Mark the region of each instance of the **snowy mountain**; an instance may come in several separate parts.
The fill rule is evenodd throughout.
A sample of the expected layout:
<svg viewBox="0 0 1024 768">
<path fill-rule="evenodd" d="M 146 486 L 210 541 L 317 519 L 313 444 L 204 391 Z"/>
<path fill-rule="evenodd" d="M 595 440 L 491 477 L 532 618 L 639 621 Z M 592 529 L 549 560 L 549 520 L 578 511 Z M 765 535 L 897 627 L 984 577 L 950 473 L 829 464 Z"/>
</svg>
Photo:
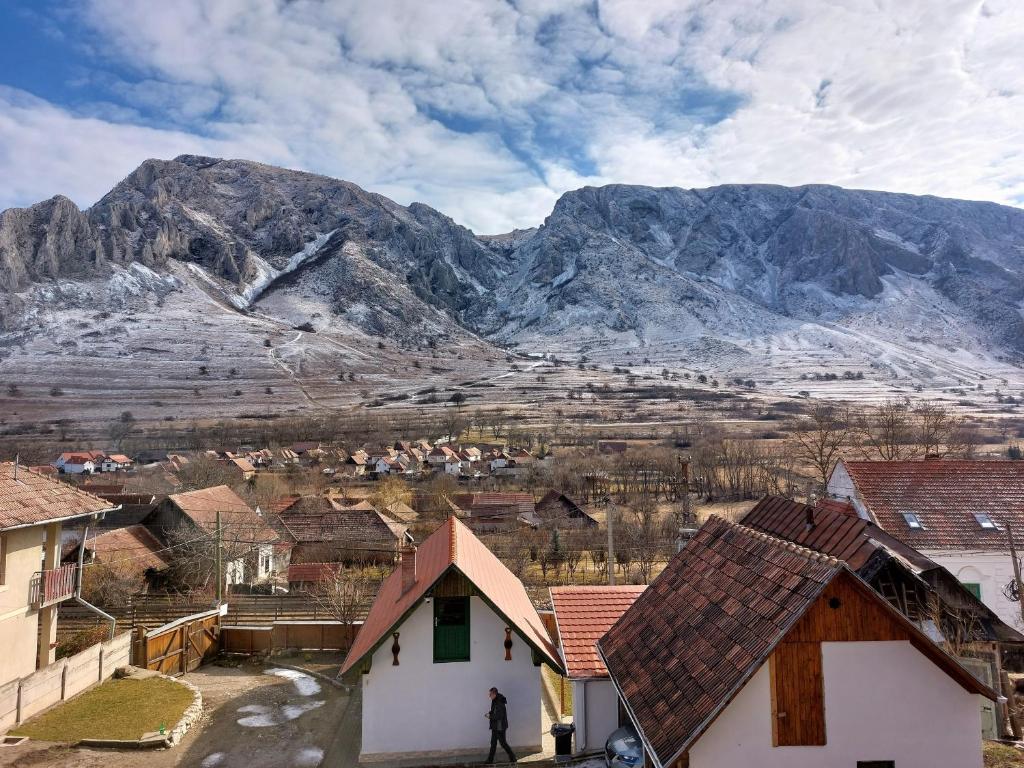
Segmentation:
<svg viewBox="0 0 1024 768">
<path fill-rule="evenodd" d="M 983 371 L 1004 377 L 1024 360 L 1024 211 L 993 204 L 815 186 L 730 185 L 700 190 L 614 185 L 566 193 L 540 228 L 480 237 L 424 204 L 400 205 L 344 181 L 242 161 L 183 156 L 171 161 L 149 160 L 85 212 L 63 197 L 0 213 L 0 366 L 20 362 L 38 371 L 67 355 L 122 355 L 124 347 L 99 344 L 136 323 L 158 333 L 169 321 L 217 306 L 217 320 L 192 326 L 185 351 L 181 333 L 140 347 L 193 361 L 223 338 L 224 328 L 254 327 L 233 342 L 262 347 L 268 326 L 333 334 L 335 349 L 351 336 L 388 340 L 406 349 L 445 338 L 486 350 L 489 342 L 516 345 L 521 350 L 657 365 L 675 364 L 770 382 L 796 381 L 800 373 L 825 368 L 874 371 L 877 376 L 955 384 Z"/>
</svg>

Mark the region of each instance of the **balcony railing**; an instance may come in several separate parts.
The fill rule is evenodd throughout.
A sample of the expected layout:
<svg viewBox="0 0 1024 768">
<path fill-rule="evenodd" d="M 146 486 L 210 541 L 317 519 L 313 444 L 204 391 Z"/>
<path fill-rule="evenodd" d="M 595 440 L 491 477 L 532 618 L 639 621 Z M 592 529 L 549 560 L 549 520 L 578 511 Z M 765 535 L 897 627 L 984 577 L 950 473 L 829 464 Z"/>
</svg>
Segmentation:
<svg viewBox="0 0 1024 768">
<path fill-rule="evenodd" d="M 76 565 L 72 563 L 53 569 L 38 572 L 34 574 L 30 583 L 30 593 L 29 600 L 32 607 L 37 609 L 63 601 L 73 596 L 75 589 L 75 577 Z"/>
</svg>

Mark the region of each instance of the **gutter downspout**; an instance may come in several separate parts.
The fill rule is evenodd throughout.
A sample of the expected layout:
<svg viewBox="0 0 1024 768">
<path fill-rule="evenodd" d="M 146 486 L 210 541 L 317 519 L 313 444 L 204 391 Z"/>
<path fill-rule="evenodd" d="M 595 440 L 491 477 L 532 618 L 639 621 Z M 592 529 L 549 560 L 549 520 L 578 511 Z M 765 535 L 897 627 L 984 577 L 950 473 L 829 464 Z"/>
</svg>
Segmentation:
<svg viewBox="0 0 1024 768">
<path fill-rule="evenodd" d="M 115 618 L 85 600 L 81 597 L 81 593 L 83 577 L 83 568 L 84 554 L 89 528 L 87 523 L 84 528 L 82 540 L 79 549 L 74 598 L 76 602 L 110 622 L 109 640 L 113 640 L 115 636 L 116 620 Z"/>
<path fill-rule="evenodd" d="M 575 736 L 576 738 L 576 750 L 578 754 L 586 751 L 588 738 L 587 731 L 586 708 L 586 693 L 587 683 L 584 679 L 583 681 L 573 681 L 574 686 L 573 693 L 573 719 L 576 726 Z"/>
</svg>

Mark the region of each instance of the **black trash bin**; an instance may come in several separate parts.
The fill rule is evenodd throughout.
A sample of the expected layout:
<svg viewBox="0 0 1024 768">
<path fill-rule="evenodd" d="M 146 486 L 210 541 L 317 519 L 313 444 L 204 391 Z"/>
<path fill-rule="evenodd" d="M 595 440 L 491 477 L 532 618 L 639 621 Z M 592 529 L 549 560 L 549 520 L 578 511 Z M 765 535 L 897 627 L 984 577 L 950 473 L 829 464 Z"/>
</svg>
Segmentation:
<svg viewBox="0 0 1024 768">
<path fill-rule="evenodd" d="M 555 749 L 556 761 L 562 762 L 570 760 L 572 753 L 572 740 L 575 729 L 573 724 L 554 723 L 551 727 L 550 732 L 555 740 Z"/>
</svg>

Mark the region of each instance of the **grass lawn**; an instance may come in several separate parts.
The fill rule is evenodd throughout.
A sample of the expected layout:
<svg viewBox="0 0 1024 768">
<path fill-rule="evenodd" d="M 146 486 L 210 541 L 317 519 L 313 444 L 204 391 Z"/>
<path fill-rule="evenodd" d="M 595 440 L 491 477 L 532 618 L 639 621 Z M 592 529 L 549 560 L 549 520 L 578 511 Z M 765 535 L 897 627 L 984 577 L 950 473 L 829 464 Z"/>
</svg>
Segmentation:
<svg viewBox="0 0 1024 768">
<path fill-rule="evenodd" d="M 989 742 L 985 742 L 983 750 L 985 768 L 1015 768 L 1024 767 L 1024 751 L 1007 745 Z"/>
<path fill-rule="evenodd" d="M 139 739 L 144 733 L 157 731 L 162 723 L 170 731 L 193 700 L 193 693 L 183 686 L 163 678 L 135 679 L 129 678 L 109 681 L 39 715 L 18 728 L 14 733 L 36 740 L 74 743 L 86 738 L 105 739 Z"/>
</svg>

